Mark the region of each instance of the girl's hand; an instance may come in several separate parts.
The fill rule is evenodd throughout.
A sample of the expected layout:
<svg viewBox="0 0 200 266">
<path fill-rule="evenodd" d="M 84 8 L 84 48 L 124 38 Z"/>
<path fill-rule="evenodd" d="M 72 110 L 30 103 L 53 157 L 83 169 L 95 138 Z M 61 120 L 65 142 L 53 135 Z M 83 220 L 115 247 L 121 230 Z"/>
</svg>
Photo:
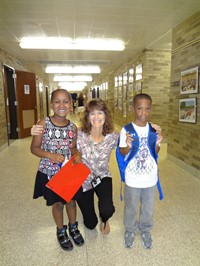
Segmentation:
<svg viewBox="0 0 200 266">
<path fill-rule="evenodd" d="M 31 129 L 31 135 L 34 136 L 40 135 L 44 133 L 43 132 L 44 129 L 42 125 L 33 125 Z"/>
<path fill-rule="evenodd" d="M 59 154 L 51 153 L 49 157 L 49 159 L 58 164 L 63 163 L 65 159 L 65 157 L 61 154 Z"/>
</svg>

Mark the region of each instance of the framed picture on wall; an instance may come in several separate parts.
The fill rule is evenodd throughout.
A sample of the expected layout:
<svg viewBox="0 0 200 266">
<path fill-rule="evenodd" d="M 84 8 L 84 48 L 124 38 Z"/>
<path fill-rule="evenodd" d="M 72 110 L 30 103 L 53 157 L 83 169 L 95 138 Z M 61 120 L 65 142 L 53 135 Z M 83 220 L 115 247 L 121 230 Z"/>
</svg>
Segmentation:
<svg viewBox="0 0 200 266">
<path fill-rule="evenodd" d="M 198 79 L 199 74 L 198 73 L 198 67 L 194 67 L 194 68 L 189 69 L 181 72 L 180 92 L 182 94 L 187 94 L 198 93 L 199 80 Z"/>
<path fill-rule="evenodd" d="M 118 89 L 118 109 L 121 110 L 122 110 L 122 86 L 119 86 Z"/>
<path fill-rule="evenodd" d="M 126 117 L 127 115 L 127 85 L 124 85 L 123 88 L 123 117 Z"/>
<path fill-rule="evenodd" d="M 184 99 L 180 99 L 179 102 L 179 121 L 182 122 L 191 123 L 195 123 L 197 122 L 196 116 L 197 118 L 196 109 L 196 98 L 188 98 Z"/>
<path fill-rule="evenodd" d="M 133 97 L 133 83 L 132 83 L 128 85 L 128 111 L 132 111 L 132 107 Z"/>
<path fill-rule="evenodd" d="M 142 82 L 136 82 L 135 86 L 135 90 L 137 94 L 140 93 L 142 93 Z"/>
</svg>

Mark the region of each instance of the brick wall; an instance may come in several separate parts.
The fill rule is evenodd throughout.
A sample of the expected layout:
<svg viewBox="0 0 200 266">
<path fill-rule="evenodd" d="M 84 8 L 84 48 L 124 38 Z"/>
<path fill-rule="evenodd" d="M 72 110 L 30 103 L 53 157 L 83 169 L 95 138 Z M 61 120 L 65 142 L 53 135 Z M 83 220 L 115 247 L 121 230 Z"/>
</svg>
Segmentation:
<svg viewBox="0 0 200 266">
<path fill-rule="evenodd" d="M 173 40 L 172 45 L 172 58 L 171 79 L 171 83 L 169 109 L 169 118 L 168 141 L 168 157 L 185 169 L 200 178 L 200 112 L 199 108 L 200 96 L 200 87 L 198 93 L 192 94 L 180 94 L 180 87 L 181 71 L 189 69 L 200 65 L 200 12 L 198 12 L 173 29 L 172 36 Z M 179 122 L 179 99 L 183 98 L 197 98 L 197 123 L 195 124 Z"/>
<path fill-rule="evenodd" d="M 142 82 L 142 92 L 149 94 L 152 98 L 153 102 L 153 106 L 151 114 L 150 120 L 162 126 L 164 141 L 165 142 L 167 141 L 168 133 L 168 114 L 169 102 L 170 80 L 171 58 L 171 54 L 169 51 L 157 50 L 145 50 L 140 54 L 132 61 L 126 65 L 127 70 L 132 67 L 141 62 L 143 67 Z M 123 117 L 123 111 L 112 107 L 113 112 L 114 110 L 114 122 L 121 126 L 133 120 L 133 113 L 127 109 L 127 116 Z M 109 86 L 109 90 L 114 90 L 114 84 L 113 86 Z M 120 68 L 117 72 L 120 73 Z M 113 97 L 112 99 L 112 105 L 113 103 Z M 123 70 L 124 72 L 124 65 Z"/>
</svg>

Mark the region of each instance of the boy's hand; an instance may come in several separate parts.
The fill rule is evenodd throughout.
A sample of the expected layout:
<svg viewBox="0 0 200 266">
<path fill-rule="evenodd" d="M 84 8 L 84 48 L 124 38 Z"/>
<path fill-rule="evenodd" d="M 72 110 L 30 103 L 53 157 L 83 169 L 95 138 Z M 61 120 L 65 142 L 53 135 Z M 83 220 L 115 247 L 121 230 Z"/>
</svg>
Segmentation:
<svg viewBox="0 0 200 266">
<path fill-rule="evenodd" d="M 133 139 L 131 133 L 130 135 L 128 131 L 126 134 L 126 142 L 127 146 L 131 148 L 131 143 Z"/>
<path fill-rule="evenodd" d="M 158 145 L 159 146 L 163 138 L 163 136 L 158 134 L 158 139 L 157 137 L 156 145 Z"/>
<path fill-rule="evenodd" d="M 155 129 L 159 136 L 160 134 L 161 136 L 161 132 L 162 130 L 160 126 L 156 124 L 150 122 L 152 127 Z"/>
<path fill-rule="evenodd" d="M 162 130 L 160 126 L 156 124 L 151 123 L 151 126 L 156 130 L 158 138 L 157 137 L 156 145 L 159 146 L 163 138 L 162 133 L 161 135 Z"/>
</svg>

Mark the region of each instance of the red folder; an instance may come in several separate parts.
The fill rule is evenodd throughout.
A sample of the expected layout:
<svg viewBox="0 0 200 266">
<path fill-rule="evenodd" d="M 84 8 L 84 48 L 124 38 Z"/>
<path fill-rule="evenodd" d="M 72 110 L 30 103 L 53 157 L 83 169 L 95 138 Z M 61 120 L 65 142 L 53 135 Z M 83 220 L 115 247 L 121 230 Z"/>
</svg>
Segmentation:
<svg viewBox="0 0 200 266">
<path fill-rule="evenodd" d="M 75 164 L 73 164 L 74 157 L 72 157 L 50 180 L 46 185 L 49 188 L 61 197 L 66 201 L 68 202 L 72 199 L 75 194 L 79 189 L 85 180 L 91 172 L 83 163 Z"/>
</svg>

